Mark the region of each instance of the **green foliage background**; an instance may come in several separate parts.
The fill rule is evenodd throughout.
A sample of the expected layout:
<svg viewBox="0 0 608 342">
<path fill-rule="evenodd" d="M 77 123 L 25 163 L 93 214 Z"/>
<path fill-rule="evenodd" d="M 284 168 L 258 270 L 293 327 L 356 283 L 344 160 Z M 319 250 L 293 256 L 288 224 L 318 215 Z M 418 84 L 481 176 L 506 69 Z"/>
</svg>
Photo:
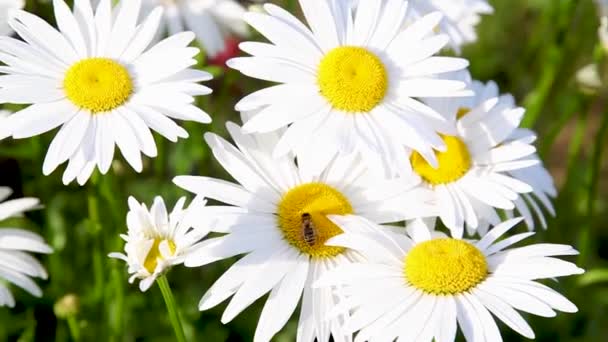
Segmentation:
<svg viewBox="0 0 608 342">
<path fill-rule="evenodd" d="M 607 142 L 608 58 L 599 46 L 597 37 L 598 15 L 593 0 L 491 0 L 496 14 L 484 18 L 479 28 L 480 41 L 464 49 L 464 57 L 470 59 L 472 76 L 481 80 L 496 80 L 504 92 L 511 92 L 527 110 L 525 125 L 536 129 L 539 134 L 538 149 L 559 186 L 559 196 L 555 202 L 558 217 L 549 219 L 549 229 L 537 233 L 530 241 L 573 244 L 582 252 L 576 263 L 588 270 L 587 274 L 550 283 L 580 306 L 578 314 L 560 314 L 554 319 L 526 316 L 536 333 L 538 341 L 608 341 L 608 192 L 606 151 Z M 21 141 L 5 140 L 0 143 L 0 185 L 12 186 L 18 195 L 40 197 L 46 208 L 9 223 L 28 228 L 43 235 L 56 251 L 53 255 L 40 257 L 50 274 L 49 281 L 40 281 L 45 296 L 38 300 L 13 287 L 18 303 L 14 309 L 0 308 L 0 341 L 71 341 L 67 321 L 55 316 L 52 306 L 65 295 L 74 294 L 79 298 L 80 308 L 74 321 L 84 341 L 173 341 L 173 334 L 158 287 L 154 286 L 146 293 L 141 294 L 135 285 L 128 285 L 125 263 L 105 257 L 109 252 L 122 250 L 123 244 L 118 235 L 125 231 L 126 199 L 130 195 L 150 204 L 155 195 L 161 195 L 172 205 L 177 198 L 186 194 L 171 183 L 174 175 L 191 174 L 230 178 L 212 158 L 202 138 L 204 132 L 210 130 L 225 136 L 225 121 L 241 122 L 233 106 L 243 95 L 263 86 L 260 82 L 245 77 L 235 72 L 207 66 L 201 57 L 200 67 L 211 70 L 217 77 L 210 85 L 215 93 L 200 99 L 200 105 L 213 116 L 214 122 L 208 126 L 183 122 L 191 137 L 176 144 L 158 138 L 159 158 L 146 160 L 143 174 L 134 173 L 119 157 L 114 163 L 110 173 L 102 177 L 97 176 L 84 187 L 61 185 L 61 169 L 46 178 L 41 174 L 42 162 L 53 133 Z M 198 312 L 197 305 L 203 293 L 234 261 L 228 260 L 197 269 L 175 268 L 168 275 L 181 311 L 188 340 L 217 341 L 251 341 L 264 298 L 227 325 L 222 325 L 219 320 L 225 304 L 206 312 Z M 577 81 L 576 72 L 594 62 L 604 85 L 584 85 Z M 27 9 L 53 22 L 51 6 L 47 0 L 27 0 Z M 292 319 L 275 341 L 295 341 L 296 318 Z M 519 341 L 523 338 L 501 326 L 505 341 Z M 278 1 L 294 12 L 299 11 L 294 0 Z"/>
</svg>

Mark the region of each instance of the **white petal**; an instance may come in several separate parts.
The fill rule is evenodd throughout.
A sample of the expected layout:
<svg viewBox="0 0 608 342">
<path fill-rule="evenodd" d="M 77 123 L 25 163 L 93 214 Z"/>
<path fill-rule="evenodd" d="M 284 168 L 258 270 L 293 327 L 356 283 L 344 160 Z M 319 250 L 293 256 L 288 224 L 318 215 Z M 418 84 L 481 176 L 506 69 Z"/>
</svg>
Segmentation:
<svg viewBox="0 0 608 342">
<path fill-rule="evenodd" d="M 262 311 L 255 334 L 254 341 L 270 341 L 273 336 L 285 325 L 296 308 L 303 291 L 308 275 L 309 262 L 308 256 L 304 254 L 300 254 L 297 259 L 297 263 L 291 271 L 285 275 L 285 277 L 271 292 Z"/>
<path fill-rule="evenodd" d="M 250 278 L 245 282 L 232 299 L 223 314 L 221 320 L 225 324 L 233 319 L 237 315 L 256 300 L 276 286 L 285 276 L 296 264 L 295 260 L 296 256 L 295 251 L 290 247 L 285 246 L 284 248 L 277 250 L 271 260 L 262 265 L 258 266 L 258 271 Z"/>
</svg>

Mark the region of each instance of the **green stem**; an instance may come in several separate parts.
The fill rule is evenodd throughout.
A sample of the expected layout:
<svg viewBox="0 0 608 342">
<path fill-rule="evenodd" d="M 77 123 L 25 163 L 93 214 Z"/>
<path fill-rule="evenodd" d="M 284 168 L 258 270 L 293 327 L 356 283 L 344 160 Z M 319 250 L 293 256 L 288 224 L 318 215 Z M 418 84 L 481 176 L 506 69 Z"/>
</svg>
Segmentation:
<svg viewBox="0 0 608 342">
<path fill-rule="evenodd" d="M 186 340 L 179 315 L 176 303 L 167 279 L 165 275 L 163 275 L 157 278 L 157 282 L 163 296 L 166 305 L 170 320 L 172 325 L 178 342 L 185 342 Z"/>
<path fill-rule="evenodd" d="M 591 175 L 589 185 L 587 191 L 587 214 L 586 212 L 587 221 L 581 232 L 580 239 L 579 257 L 577 261 L 578 265 L 585 266 L 589 256 L 592 242 L 591 239 L 591 230 L 593 225 L 596 208 L 596 201 L 598 193 L 599 178 L 602 162 L 602 158 L 605 146 L 604 142 L 608 133 L 608 113 L 604 113 L 595 141 L 593 154 L 591 162 Z"/>
<path fill-rule="evenodd" d="M 91 233 L 92 233 L 94 239 L 93 246 L 93 262 L 94 284 L 94 297 L 96 301 L 102 299 L 104 288 L 104 276 L 103 261 L 104 257 L 102 254 L 102 240 L 99 236 L 101 229 L 99 210 L 98 195 L 100 193 L 96 175 L 93 175 L 91 182 L 91 188 L 87 196 L 87 201 L 89 216 Z"/>
<path fill-rule="evenodd" d="M 77 319 L 76 319 L 75 315 L 71 315 L 67 318 L 67 322 L 71 336 L 74 341 L 79 341 L 80 339 L 80 330 Z"/>
<path fill-rule="evenodd" d="M 575 30 L 577 21 L 579 20 L 582 1 L 565 0 L 560 3 L 560 7 L 552 20 L 556 20 L 556 35 L 551 39 L 553 40 L 547 48 L 543 59 L 543 67 L 541 71 L 541 75 L 534 90 L 530 92 L 524 101 L 524 106 L 526 109 L 526 115 L 521 123 L 522 127 L 533 127 L 539 118 L 543 110 L 545 110 L 545 104 L 550 100 L 552 92 L 559 78 L 564 76 L 564 65 L 572 60 L 568 54 L 573 49 L 572 44 L 576 48 L 580 41 L 579 36 Z M 575 51 L 579 51 L 578 47 Z"/>
</svg>

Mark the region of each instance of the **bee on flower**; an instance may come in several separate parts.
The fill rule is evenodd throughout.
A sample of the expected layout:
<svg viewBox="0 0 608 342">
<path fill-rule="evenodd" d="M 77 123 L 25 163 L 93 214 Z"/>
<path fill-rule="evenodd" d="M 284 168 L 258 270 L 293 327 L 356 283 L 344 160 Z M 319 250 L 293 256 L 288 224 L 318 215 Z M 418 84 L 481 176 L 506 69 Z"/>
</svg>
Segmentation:
<svg viewBox="0 0 608 342">
<path fill-rule="evenodd" d="M 273 158 L 272 151 L 280 137 L 276 132 L 248 135 L 237 125 L 228 122 L 227 127 L 235 145 L 214 134 L 206 133 L 205 138 L 218 162 L 233 176 L 237 183 L 201 176 L 178 176 L 173 180 L 177 185 L 200 196 L 226 203 L 193 210 L 199 218 L 194 221 L 209 221 L 208 230 L 223 235 L 201 241 L 186 258 L 185 266 L 198 267 L 243 254 L 211 287 L 203 296 L 199 304 L 199 310 L 207 310 L 232 297 L 221 319 L 223 323 L 229 322 L 259 298 L 270 292 L 259 319 L 254 338 L 256 342 L 270 341 L 274 335 L 282 329 L 301 302 L 297 333 L 297 341 L 327 341 L 333 336 L 334 341 L 349 341 L 351 336 L 342 329 L 342 324 L 348 317 L 348 311 L 335 312 L 334 307 L 340 296 L 334 296 L 329 289 L 313 289 L 310 284 L 334 268 L 357 260 L 357 254 L 348 249 L 329 247 L 324 242 L 343 231 L 328 219 L 328 215 L 359 215 L 375 222 L 384 223 L 434 215 L 428 203 L 430 193 L 415 180 L 393 179 L 386 180 L 371 176 L 358 154 L 339 155 L 323 168 L 316 165 L 322 161 L 311 159 L 296 159 L 291 155 Z M 405 197 L 411 205 L 404 212 L 400 205 Z M 323 170 L 319 176 L 312 170 Z"/>
</svg>

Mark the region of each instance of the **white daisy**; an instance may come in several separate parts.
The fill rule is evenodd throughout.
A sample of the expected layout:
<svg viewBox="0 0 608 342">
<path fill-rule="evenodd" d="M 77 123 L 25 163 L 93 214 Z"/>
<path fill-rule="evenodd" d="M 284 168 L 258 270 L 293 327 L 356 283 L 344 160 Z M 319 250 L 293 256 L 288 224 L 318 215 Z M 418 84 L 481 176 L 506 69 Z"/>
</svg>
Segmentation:
<svg viewBox="0 0 608 342">
<path fill-rule="evenodd" d="M 522 193 L 514 202 L 515 208 L 517 213 L 524 218 L 526 224 L 530 230 L 535 230 L 535 216 L 540 222 L 542 227 L 546 230 L 547 224 L 542 207 L 552 216 L 556 215 L 551 199 L 557 197 L 557 191 L 553 182 L 553 178 L 547 169 L 543 165 L 538 155 L 534 154 L 527 158 L 537 160 L 538 164 L 525 168 L 508 171 L 508 174 L 514 178 L 524 182 L 532 187 L 533 193 Z M 508 140 L 511 142 L 518 142 L 522 144 L 532 144 L 536 139 L 536 134 L 528 129 L 517 129 Z M 515 211 L 508 211 L 507 213 L 510 217 L 514 216 Z"/>
<path fill-rule="evenodd" d="M 130 165 L 138 172 L 142 170 L 141 152 L 150 157 L 156 156 L 157 152 L 150 128 L 172 141 L 189 136 L 187 132 L 168 117 L 210 123 L 210 117 L 194 105 L 194 96 L 210 94 L 211 90 L 195 82 L 212 78 L 210 74 L 189 68 L 197 62 L 192 58 L 200 51 L 187 45 L 195 38 L 191 32 L 178 34 L 150 46 L 162 16 L 162 9 L 156 9 L 141 23 L 136 23 L 142 0 L 123 1 L 113 10 L 110 0 L 102 0 L 94 13 L 89 0 L 76 0 L 73 14 L 63 0 L 54 0 L 53 4 L 59 32 L 36 16 L 23 11 L 14 11 L 9 23 L 25 42 L 7 37 L 0 37 L 0 60 L 6 64 L 0 70 L 0 103 L 33 104 L 10 116 L 5 123 L 14 138 L 27 138 L 62 126 L 50 146 L 43 167 L 43 174 L 49 174 L 62 163 L 69 160 L 63 179 L 66 184 L 77 178 L 80 184 L 85 183 L 96 166 L 104 175 L 110 167 L 116 144 Z"/>
<path fill-rule="evenodd" d="M 163 19 L 164 25 L 169 34 L 176 34 L 183 31 L 186 28 L 194 32 L 199 42 L 204 49 L 208 57 L 213 58 L 225 50 L 230 39 L 234 34 L 238 37 L 245 37 L 248 33 L 248 27 L 242 18 L 246 11 L 244 7 L 234 0 L 144 0 L 144 6 L 149 8 L 150 10 L 159 5 L 165 8 Z"/>
<path fill-rule="evenodd" d="M 5 306 L 14 307 L 15 301 L 11 293 L 4 283 L 5 281 L 13 284 L 23 289 L 36 297 L 42 297 L 41 290 L 31 277 L 46 279 L 47 274 L 43 266 L 34 258 L 25 252 L 43 253 L 47 254 L 52 252 L 51 246 L 50 248 L 39 235 L 28 231 L 14 228 L 0 228 L 0 306 Z M 0 186 L 0 221 L 19 215 L 26 211 L 38 208 L 39 204 L 39 200 L 35 198 L 23 198 L 2 202 L 11 195 L 12 191 L 8 188 Z"/>
<path fill-rule="evenodd" d="M 492 315 L 526 338 L 535 338 L 532 329 L 515 309 L 543 317 L 555 317 L 556 311 L 577 312 L 576 306 L 557 292 L 535 280 L 546 279 L 584 273 L 577 265 L 553 257 L 579 254 L 569 245 L 537 244 L 516 248 L 507 248 L 534 233 L 519 234 L 500 240 L 497 240 L 521 220 L 515 219 L 499 224 L 479 241 L 470 241 L 433 235 L 426 226 L 418 224 L 408 229 L 409 236 L 382 231 L 380 227 L 360 218 L 348 217 L 331 218 L 347 232 L 330 240 L 328 244 L 354 249 L 365 257 L 365 262 L 340 266 L 314 286 L 342 286 L 348 297 L 338 306 L 342 309 L 355 311 L 345 326 L 347 332 L 359 331 L 354 341 L 424 341 L 450 342 L 455 340 L 458 325 L 468 341 L 502 342 L 501 334 Z M 361 233 L 364 226 L 367 232 Z"/>
<path fill-rule="evenodd" d="M 250 94 L 239 102 L 236 107 L 239 111 L 256 111 L 256 115 L 243 126 L 246 132 L 269 132 L 288 126 L 274 151 L 276 157 L 292 151 L 300 158 L 313 158 L 328 162 L 339 151 L 344 153 L 361 150 L 363 157 L 380 154 L 385 164 L 391 165 L 404 146 L 418 150 L 435 166 L 433 150 L 445 147 L 437 132 L 448 133 L 452 130 L 443 117 L 414 98 L 423 97 L 449 97 L 469 94 L 462 82 L 438 78 L 438 74 L 465 68 L 469 63 L 464 59 L 434 56 L 450 39 L 445 35 L 435 35 L 432 30 L 441 21 L 441 14 L 434 13 L 424 17 L 402 30 L 407 12 L 407 2 L 402 0 L 364 1 L 352 12 L 349 1 L 331 0 L 299 0 L 310 29 L 286 11 L 270 3 L 264 6 L 267 14 L 248 12 L 244 20 L 266 37 L 271 43 L 249 42 L 241 43 L 240 48 L 253 56 L 231 59 L 227 64 L 246 75 L 280 84 Z M 321 169 L 327 163 L 316 163 Z"/>
<path fill-rule="evenodd" d="M 481 19 L 481 15 L 493 13 L 493 9 L 487 0 L 410 0 L 412 8 L 411 14 L 414 21 L 417 18 L 428 14 L 437 11 L 441 12 L 444 16 L 438 27 L 439 31 L 450 36 L 450 47 L 459 53 L 464 44 L 475 42 L 477 40 L 476 27 Z"/>
<path fill-rule="evenodd" d="M 149 210 L 144 203 L 139 204 L 135 198 L 130 197 L 128 201 L 129 209 L 127 216 L 128 234 L 120 236 L 126 241 L 125 248 L 125 253 L 110 253 L 109 257 L 124 260 L 128 265 L 128 272 L 132 275 L 128 281 L 132 283 L 137 279 L 141 279 L 139 287 L 142 292 L 147 291 L 157 278 L 174 266 L 183 263 L 185 254 L 189 252 L 193 244 L 199 241 L 202 237 L 197 230 L 190 229 L 189 209 L 184 209 L 185 197 L 180 198 L 172 211 L 168 213 L 162 197 L 156 197 L 153 204 Z M 196 203 L 196 206 L 204 207 L 204 201 Z"/>
<path fill-rule="evenodd" d="M 524 109 L 515 106 L 513 98 L 509 95 L 499 96 L 496 84 L 491 82 L 485 85 L 476 81 L 471 83 L 476 95 L 475 97 L 463 99 L 427 99 L 427 104 L 454 122 L 457 129 L 456 135 L 442 135 L 447 148 L 444 152 L 435 151 L 440 167 L 435 168 L 427 162 L 423 156 L 416 152 L 403 154 L 410 159 L 400 163 L 407 177 L 421 176 L 425 186 L 434 191 L 439 218 L 450 229 L 454 237 L 462 237 L 465 224 L 470 234 L 474 234 L 476 230 L 485 231 L 489 223 L 496 224 L 501 221 L 495 209 L 513 210 L 520 194 L 533 192 L 532 184 L 525 183 L 526 178 L 519 179 L 511 172 L 538 164 L 540 160 L 532 155 L 537 151 L 527 140 L 509 140 L 519 125 L 524 115 Z"/>
<path fill-rule="evenodd" d="M 335 266 L 353 261 L 357 256 L 345 249 L 324 246 L 324 242 L 331 237 L 341 233 L 341 229 L 326 219 L 328 214 L 357 214 L 376 222 L 391 222 L 409 218 L 401 212 L 398 197 L 408 197 L 410 204 L 408 215 L 425 216 L 432 215 L 427 204 L 428 192 L 398 179 L 383 181 L 366 176 L 365 168 L 356 155 L 345 156 L 334 158 L 319 176 L 312 174 L 314 160 L 298 160 L 298 167 L 289 155 L 274 159 L 271 152 L 280 137 L 272 133 L 267 134 L 245 135 L 239 126 L 228 122 L 227 127 L 238 148 L 216 135 L 207 133 L 205 138 L 217 160 L 240 184 L 207 177 L 181 176 L 173 180 L 177 185 L 202 197 L 214 199 L 227 204 L 227 206 L 209 206 L 196 211 L 202 218 L 193 220 L 215 232 L 228 234 L 220 237 L 204 240 L 193 253 L 186 258 L 185 266 L 195 267 L 242 254 L 247 254 L 233 265 L 206 293 L 199 304 L 200 310 L 206 310 L 233 296 L 222 317 L 222 323 L 228 322 L 265 293 L 270 292 L 259 321 L 254 341 L 268 341 L 285 325 L 303 296 L 296 341 L 305 342 L 312 341 L 327 342 L 332 335 L 335 341 L 350 341 L 350 336 L 341 329 L 346 311 L 329 319 L 328 314 L 338 299 L 331 294 L 330 289 L 311 289 L 310 284 Z"/>
<path fill-rule="evenodd" d="M 11 28 L 8 23 L 9 12 L 13 10 L 17 10 L 23 8 L 25 4 L 25 0 L 0 0 L 0 36 L 4 36 L 12 34 L 14 32 Z"/>
</svg>

